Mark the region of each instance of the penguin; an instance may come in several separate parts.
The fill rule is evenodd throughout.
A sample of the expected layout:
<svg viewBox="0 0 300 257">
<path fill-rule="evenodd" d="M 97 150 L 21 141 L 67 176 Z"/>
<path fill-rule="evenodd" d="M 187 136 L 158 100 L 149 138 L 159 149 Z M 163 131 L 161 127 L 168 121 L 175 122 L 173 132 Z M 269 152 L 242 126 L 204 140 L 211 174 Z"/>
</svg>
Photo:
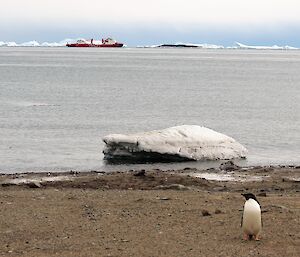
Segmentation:
<svg viewBox="0 0 300 257">
<path fill-rule="evenodd" d="M 241 194 L 245 197 L 246 201 L 244 205 L 244 207 L 241 225 L 242 227 L 244 238 L 246 240 L 250 240 L 253 238 L 256 240 L 260 240 L 259 237 L 262 227 L 261 210 L 260 205 L 254 194 L 250 193 L 244 193 L 246 194 Z"/>
</svg>

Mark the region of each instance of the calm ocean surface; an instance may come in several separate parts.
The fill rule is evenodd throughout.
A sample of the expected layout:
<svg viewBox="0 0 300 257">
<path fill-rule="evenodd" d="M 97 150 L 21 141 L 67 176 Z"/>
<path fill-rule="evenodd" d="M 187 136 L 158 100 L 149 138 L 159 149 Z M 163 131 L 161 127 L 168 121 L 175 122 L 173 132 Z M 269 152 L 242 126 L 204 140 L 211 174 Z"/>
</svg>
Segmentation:
<svg viewBox="0 0 300 257">
<path fill-rule="evenodd" d="M 28 171 L 95 170 L 111 170 L 140 168 L 146 165 L 110 166 L 103 162 L 101 137 L 110 133 L 127 133 L 164 128 L 184 124 L 202 125 L 233 137 L 249 149 L 249 157 L 241 165 L 300 164 L 300 51 L 227 50 L 183 49 L 85 49 L 53 48 L 11 48 L 1 47 L 0 52 L 0 172 L 5 173 Z M 201 163 L 157 164 L 152 166 L 156 168 L 166 168 L 198 167 L 216 165 L 211 162 Z"/>
</svg>

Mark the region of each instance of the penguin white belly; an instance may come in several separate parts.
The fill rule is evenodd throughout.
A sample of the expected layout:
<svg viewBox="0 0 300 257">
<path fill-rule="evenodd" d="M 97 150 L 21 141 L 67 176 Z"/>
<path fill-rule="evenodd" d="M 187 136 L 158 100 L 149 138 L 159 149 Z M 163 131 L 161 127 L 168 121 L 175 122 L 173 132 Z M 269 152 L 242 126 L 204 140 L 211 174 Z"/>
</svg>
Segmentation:
<svg viewBox="0 0 300 257">
<path fill-rule="evenodd" d="M 245 234 L 255 236 L 259 234 L 261 230 L 261 210 L 259 205 L 255 200 L 251 199 L 250 199 L 245 202 L 244 208 L 243 219 L 242 227 L 243 231 Z"/>
</svg>

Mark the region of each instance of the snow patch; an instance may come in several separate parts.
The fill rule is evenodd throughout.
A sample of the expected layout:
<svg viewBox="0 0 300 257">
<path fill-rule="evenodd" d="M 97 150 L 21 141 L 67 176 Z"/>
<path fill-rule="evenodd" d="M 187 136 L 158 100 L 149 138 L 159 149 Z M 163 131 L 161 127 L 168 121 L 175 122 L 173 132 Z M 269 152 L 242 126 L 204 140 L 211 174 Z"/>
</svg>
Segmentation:
<svg viewBox="0 0 300 257">
<path fill-rule="evenodd" d="M 47 106 L 45 107 L 52 106 L 60 106 L 56 104 L 45 103 L 41 102 L 35 102 L 19 101 L 14 101 L 16 102 L 11 102 L 11 104 L 24 107 L 40 107 Z"/>
<path fill-rule="evenodd" d="M 39 177 L 33 178 L 22 178 L 8 179 L 3 182 L 3 184 L 8 184 L 17 185 L 35 183 L 51 182 L 60 181 L 68 181 L 73 179 L 68 176 L 57 176 L 55 177 L 43 177 L 37 178 Z"/>
<path fill-rule="evenodd" d="M 207 180 L 218 181 L 236 181 L 240 182 L 249 181 L 263 181 L 264 177 L 265 178 L 267 177 L 258 176 L 244 175 L 240 175 L 233 173 L 212 173 L 208 172 L 210 173 L 193 173 L 188 175 L 199 178 L 203 178 Z"/>
</svg>

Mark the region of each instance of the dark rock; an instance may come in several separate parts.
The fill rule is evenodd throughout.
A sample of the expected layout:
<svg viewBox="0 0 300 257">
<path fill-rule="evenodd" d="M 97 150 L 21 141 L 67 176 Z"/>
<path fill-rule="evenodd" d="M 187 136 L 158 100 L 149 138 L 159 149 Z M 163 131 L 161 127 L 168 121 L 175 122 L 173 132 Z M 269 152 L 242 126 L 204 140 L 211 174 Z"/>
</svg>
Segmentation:
<svg viewBox="0 0 300 257">
<path fill-rule="evenodd" d="M 156 199 L 160 200 L 164 200 L 162 201 L 170 200 L 170 198 L 166 197 L 161 197 Z"/>
<path fill-rule="evenodd" d="M 222 170 L 227 171 L 231 171 L 240 169 L 241 168 L 232 162 L 234 161 L 226 161 L 228 162 L 220 163 L 222 164 L 218 167 Z"/>
<path fill-rule="evenodd" d="M 30 182 L 26 185 L 30 188 L 41 188 L 42 186 L 39 182 L 33 181 L 31 182 Z"/>
<path fill-rule="evenodd" d="M 266 192 L 261 192 L 257 194 L 257 196 L 266 197 L 267 196 Z"/>
<path fill-rule="evenodd" d="M 210 211 L 204 210 L 201 211 L 203 217 L 204 216 L 210 216 L 212 215 L 208 212 Z"/>
<path fill-rule="evenodd" d="M 91 170 L 92 173 L 103 174 L 107 173 L 104 171 Z"/>
<path fill-rule="evenodd" d="M 266 192 L 264 193 L 271 192 L 271 189 L 265 188 L 261 189 L 260 190 L 261 193 Z"/>
<path fill-rule="evenodd" d="M 135 173 L 134 172 L 134 176 L 140 177 L 144 177 L 146 172 L 145 170 L 140 170 L 142 171 L 139 171 Z"/>
<path fill-rule="evenodd" d="M 215 171 L 215 168 L 207 168 L 206 171 Z"/>
<path fill-rule="evenodd" d="M 215 212 L 215 214 L 219 214 L 223 213 L 220 209 L 216 209 Z"/>
<path fill-rule="evenodd" d="M 0 186 L 4 187 L 8 187 L 14 185 L 16 185 L 9 182 L 4 182 L 0 184 L 2 185 Z"/>
</svg>

